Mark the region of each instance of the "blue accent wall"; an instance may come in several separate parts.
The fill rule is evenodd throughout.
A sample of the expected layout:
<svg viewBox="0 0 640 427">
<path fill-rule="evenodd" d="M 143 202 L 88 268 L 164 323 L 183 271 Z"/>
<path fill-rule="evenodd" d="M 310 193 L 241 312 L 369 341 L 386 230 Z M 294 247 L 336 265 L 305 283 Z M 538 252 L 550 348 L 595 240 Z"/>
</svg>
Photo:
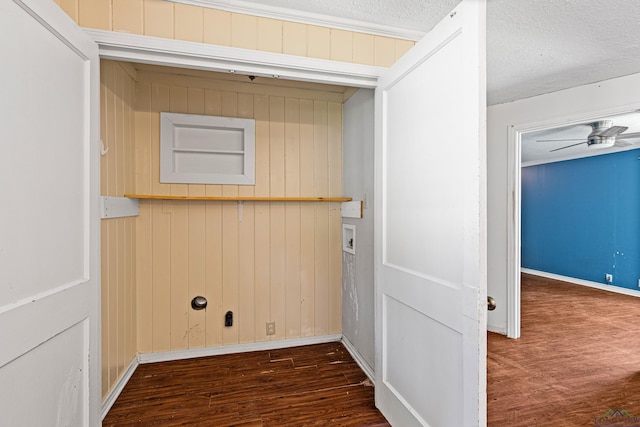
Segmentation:
<svg viewBox="0 0 640 427">
<path fill-rule="evenodd" d="M 522 216 L 521 221 L 522 267 L 605 284 L 605 273 L 613 274 L 613 285 L 637 290 L 640 277 L 640 149 L 522 168 Z"/>
</svg>

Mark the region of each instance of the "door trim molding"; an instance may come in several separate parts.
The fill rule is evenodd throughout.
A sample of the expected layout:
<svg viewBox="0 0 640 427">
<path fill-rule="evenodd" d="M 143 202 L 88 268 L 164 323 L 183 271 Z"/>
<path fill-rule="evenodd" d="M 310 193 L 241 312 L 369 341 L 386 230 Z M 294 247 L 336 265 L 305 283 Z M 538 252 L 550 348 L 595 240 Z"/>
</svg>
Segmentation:
<svg viewBox="0 0 640 427">
<path fill-rule="evenodd" d="M 85 28 L 84 31 L 99 45 L 100 58 L 203 70 L 251 75 L 293 80 L 335 84 L 363 88 L 376 88 L 378 79 L 387 68 L 373 66 L 260 51 L 154 37 Z"/>
</svg>

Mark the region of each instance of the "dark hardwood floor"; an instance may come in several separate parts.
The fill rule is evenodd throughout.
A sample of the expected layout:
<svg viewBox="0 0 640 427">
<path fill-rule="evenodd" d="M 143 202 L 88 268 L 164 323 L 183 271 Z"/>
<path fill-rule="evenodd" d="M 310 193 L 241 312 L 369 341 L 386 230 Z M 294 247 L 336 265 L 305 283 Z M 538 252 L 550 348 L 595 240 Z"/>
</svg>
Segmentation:
<svg viewBox="0 0 640 427">
<path fill-rule="evenodd" d="M 522 327 L 520 340 L 511 340 L 501 335 L 490 333 L 488 341 L 488 426 L 527 426 L 640 426 L 640 299 L 628 296 L 524 274 L 522 284 Z M 617 414 L 605 416 L 608 410 L 621 410 Z"/>
<path fill-rule="evenodd" d="M 488 343 L 488 423 L 489 427 L 596 426 L 640 426 L 640 299 L 530 275 L 522 275 L 522 332 L 520 340 L 513 340 L 489 332 Z M 103 422 L 103 426 L 387 426 L 387 422 L 374 406 L 374 389 L 340 342 L 310 346 L 140 365 Z M 606 415 L 610 409 L 619 413 Z"/>
<path fill-rule="evenodd" d="M 103 426 L 359 426 L 390 426 L 374 405 L 374 388 L 340 342 L 309 346 L 140 365 L 103 422 Z"/>
</svg>

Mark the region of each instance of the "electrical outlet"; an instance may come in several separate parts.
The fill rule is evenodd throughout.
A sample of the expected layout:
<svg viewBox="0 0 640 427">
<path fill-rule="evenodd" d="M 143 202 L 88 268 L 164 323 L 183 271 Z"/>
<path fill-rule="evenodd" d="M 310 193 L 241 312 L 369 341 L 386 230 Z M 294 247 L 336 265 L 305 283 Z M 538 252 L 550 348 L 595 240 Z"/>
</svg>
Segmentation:
<svg viewBox="0 0 640 427">
<path fill-rule="evenodd" d="M 640 279 L 638 279 L 638 286 L 640 289 Z"/>
<path fill-rule="evenodd" d="M 276 331 L 276 326 L 275 322 L 267 322 L 266 325 L 266 335 L 275 335 Z"/>
<path fill-rule="evenodd" d="M 612 274 L 606 274 L 605 279 L 607 283 L 611 283 L 613 282 L 613 278 Z"/>
</svg>

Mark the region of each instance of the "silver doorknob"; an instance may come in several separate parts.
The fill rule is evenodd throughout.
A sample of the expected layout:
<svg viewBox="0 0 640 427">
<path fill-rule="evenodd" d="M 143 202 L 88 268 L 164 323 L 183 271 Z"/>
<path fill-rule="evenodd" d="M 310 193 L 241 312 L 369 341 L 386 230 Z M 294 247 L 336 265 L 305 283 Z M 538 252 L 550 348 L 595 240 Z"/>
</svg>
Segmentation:
<svg viewBox="0 0 640 427">
<path fill-rule="evenodd" d="M 489 311 L 492 311 L 496 309 L 496 303 L 493 297 L 489 296 L 488 295 L 487 302 L 487 307 Z"/>
</svg>

